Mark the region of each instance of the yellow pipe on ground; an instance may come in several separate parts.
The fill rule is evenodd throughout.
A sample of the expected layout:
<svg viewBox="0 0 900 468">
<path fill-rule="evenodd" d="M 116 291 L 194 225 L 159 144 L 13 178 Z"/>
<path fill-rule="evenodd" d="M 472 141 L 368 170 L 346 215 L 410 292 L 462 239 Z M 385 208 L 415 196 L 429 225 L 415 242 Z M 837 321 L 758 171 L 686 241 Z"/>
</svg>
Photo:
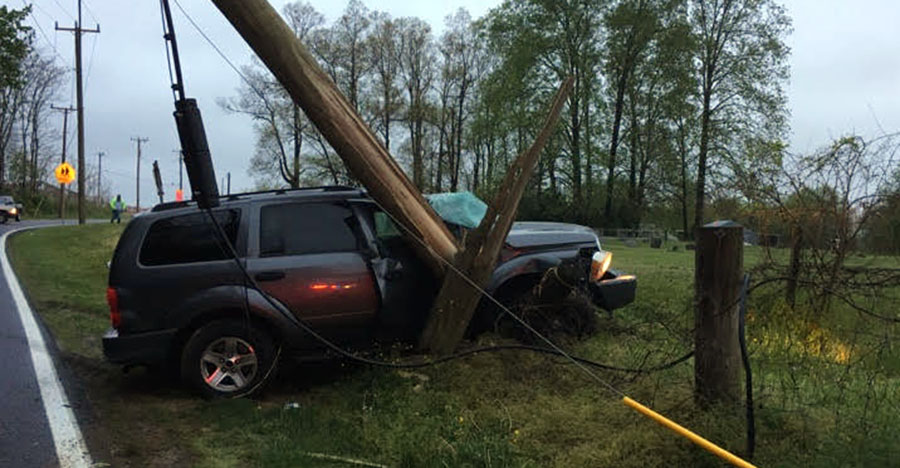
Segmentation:
<svg viewBox="0 0 900 468">
<path fill-rule="evenodd" d="M 623 399 L 624 404 L 630 407 L 697 444 L 709 452 L 721 458 L 735 466 L 743 468 L 756 468 L 755 466 L 712 443 L 693 432 L 630 398 L 626 396 Z"/>
</svg>

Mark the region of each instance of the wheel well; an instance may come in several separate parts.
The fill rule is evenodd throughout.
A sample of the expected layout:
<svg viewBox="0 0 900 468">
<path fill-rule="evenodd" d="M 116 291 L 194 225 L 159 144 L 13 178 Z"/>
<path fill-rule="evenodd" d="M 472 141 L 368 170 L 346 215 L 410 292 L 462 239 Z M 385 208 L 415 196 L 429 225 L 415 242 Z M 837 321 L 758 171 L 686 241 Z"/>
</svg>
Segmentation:
<svg viewBox="0 0 900 468">
<path fill-rule="evenodd" d="M 493 297 L 506 306 L 511 305 L 512 301 L 516 298 L 526 293 L 533 287 L 538 284 L 543 275 L 540 273 L 534 272 L 516 276 L 505 281 L 491 293 Z M 502 311 L 495 303 L 483 296 L 470 323 L 468 331 L 469 336 L 473 336 L 490 329 Z"/>
<path fill-rule="evenodd" d="M 496 288 L 493 296 L 504 304 L 508 301 L 518 296 L 527 292 L 541 281 L 543 274 L 535 272 L 519 275 L 509 279 Z"/>
<path fill-rule="evenodd" d="M 282 336 L 277 327 L 263 318 L 243 310 L 234 308 L 212 310 L 199 314 L 190 321 L 187 326 L 182 327 L 176 334 L 169 351 L 169 359 L 179 363 L 183 347 L 196 330 L 209 323 L 214 321 L 231 319 L 238 320 L 244 320 L 249 318 L 251 324 L 258 327 L 267 332 L 276 343 L 282 341 Z"/>
</svg>

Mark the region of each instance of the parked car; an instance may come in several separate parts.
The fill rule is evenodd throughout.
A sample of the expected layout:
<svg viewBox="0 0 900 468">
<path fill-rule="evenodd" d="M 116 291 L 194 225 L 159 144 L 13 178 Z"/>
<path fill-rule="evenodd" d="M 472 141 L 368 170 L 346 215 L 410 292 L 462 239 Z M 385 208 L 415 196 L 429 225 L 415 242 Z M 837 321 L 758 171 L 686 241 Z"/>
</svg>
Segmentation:
<svg viewBox="0 0 900 468">
<path fill-rule="evenodd" d="M 323 345 L 293 324 L 289 318 L 268 303 L 263 293 L 283 305 L 325 337 L 353 350 L 377 342 L 415 339 L 422 330 L 439 285 L 429 268 L 418 258 L 386 214 L 362 191 L 342 186 L 230 195 L 212 212 L 262 291 L 251 288 L 220 240 L 211 221 L 193 202 L 162 203 L 128 223 L 111 259 L 107 295 L 113 327 L 103 337 L 103 351 L 110 362 L 127 365 L 142 364 L 178 368 L 185 382 L 207 396 L 242 396 L 264 385 L 281 353 L 305 357 L 322 355 Z M 557 223 L 517 223 L 510 233 L 487 290 L 498 295 L 539 280 L 545 271 L 568 258 L 590 258 L 601 249 L 596 235 L 587 227 Z M 605 268 L 593 261 L 593 273 L 586 265 L 584 275 L 597 305 L 611 310 L 632 302 L 637 280 L 610 269 L 607 255 L 601 255 Z"/>
<path fill-rule="evenodd" d="M 5 223 L 9 221 L 9 219 L 15 219 L 17 222 L 21 220 L 21 214 L 23 209 L 23 205 L 15 202 L 12 196 L 6 195 L 0 195 L 0 222 Z"/>
</svg>

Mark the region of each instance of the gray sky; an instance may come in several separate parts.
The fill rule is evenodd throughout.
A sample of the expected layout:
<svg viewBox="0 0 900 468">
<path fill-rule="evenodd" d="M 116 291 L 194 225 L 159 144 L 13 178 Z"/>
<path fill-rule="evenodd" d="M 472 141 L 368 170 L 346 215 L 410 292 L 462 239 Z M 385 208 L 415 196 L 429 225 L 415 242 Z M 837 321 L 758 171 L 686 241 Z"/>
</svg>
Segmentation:
<svg viewBox="0 0 900 468">
<path fill-rule="evenodd" d="M 900 96 L 897 92 L 900 59 L 894 59 L 900 47 L 900 3 L 893 0 L 793 0 L 785 2 L 795 26 L 790 39 L 792 76 L 788 91 L 792 131 L 791 150 L 808 152 L 843 134 L 854 133 L 869 137 L 900 130 Z M 84 0 L 84 27 L 93 27 L 99 22 L 102 33 L 84 35 L 86 149 L 88 162 L 96 165 L 98 151 L 105 152 L 103 182 L 134 205 L 135 145 L 130 139 L 133 135 L 150 138 L 142 149 L 141 206 L 150 206 L 156 199 L 151 172 L 152 160 L 159 160 L 167 197 L 172 200 L 178 179 L 177 143 L 158 1 Z M 219 179 L 231 171 L 233 192 L 250 189 L 253 184 L 246 171 L 255 140 L 249 118 L 226 114 L 216 105 L 216 98 L 234 95 L 240 79 L 185 19 L 173 2 L 173 12 L 188 96 L 198 99 Z M 29 24 L 36 27 L 37 44 L 51 53 L 59 53 L 59 62 L 74 68 L 72 33 L 54 31 L 54 21 L 71 28 L 76 9 L 76 0 L 37 0 Z M 394 16 L 415 16 L 425 19 L 439 35 L 443 28 L 443 18 L 463 6 L 476 18 L 500 2 L 496 0 L 442 0 L 438 1 L 362 0 L 369 8 L 387 12 Z M 252 52 L 209 0 L 179 0 L 191 16 L 238 67 L 249 62 Z M 346 7 L 346 0 L 328 1 L 310 0 L 330 23 Z M 23 0 L 0 0 L 0 4 L 21 8 Z M 69 91 L 57 105 L 74 103 L 74 93 Z M 271 0 L 279 11 L 288 0 Z"/>
</svg>

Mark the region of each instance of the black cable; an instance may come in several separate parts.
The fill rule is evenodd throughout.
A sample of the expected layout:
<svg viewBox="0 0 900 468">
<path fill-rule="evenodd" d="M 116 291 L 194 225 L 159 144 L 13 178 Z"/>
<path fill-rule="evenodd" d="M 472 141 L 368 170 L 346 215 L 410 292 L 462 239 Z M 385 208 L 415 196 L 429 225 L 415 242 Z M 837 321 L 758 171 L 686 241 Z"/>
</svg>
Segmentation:
<svg viewBox="0 0 900 468">
<path fill-rule="evenodd" d="M 611 366 L 561 352 L 555 349 L 524 345 L 500 345 L 471 349 L 428 361 L 415 363 L 394 363 L 361 357 L 348 351 L 321 335 L 279 303 L 266 294 L 246 269 L 233 245 L 211 210 L 208 207 L 205 211 L 214 225 L 218 234 L 228 249 L 229 253 L 248 283 L 273 307 L 293 324 L 338 354 L 349 359 L 365 364 L 382 367 L 405 369 L 422 368 L 476 354 L 486 352 L 493 352 L 505 350 L 524 350 L 567 357 L 580 363 L 607 370 L 634 373 L 646 373 L 670 368 L 688 359 L 693 355 L 693 350 L 671 362 L 649 368 L 637 369 Z"/>
<path fill-rule="evenodd" d="M 747 459 L 752 460 L 755 449 L 755 421 L 753 403 L 752 374 L 746 342 L 745 333 L 745 324 L 747 305 L 747 297 L 750 287 L 750 274 L 745 274 L 744 277 L 740 300 L 739 325 L 739 329 L 738 334 L 742 360 L 746 379 L 745 385 L 746 389 L 746 403 L 747 437 Z"/>
</svg>

